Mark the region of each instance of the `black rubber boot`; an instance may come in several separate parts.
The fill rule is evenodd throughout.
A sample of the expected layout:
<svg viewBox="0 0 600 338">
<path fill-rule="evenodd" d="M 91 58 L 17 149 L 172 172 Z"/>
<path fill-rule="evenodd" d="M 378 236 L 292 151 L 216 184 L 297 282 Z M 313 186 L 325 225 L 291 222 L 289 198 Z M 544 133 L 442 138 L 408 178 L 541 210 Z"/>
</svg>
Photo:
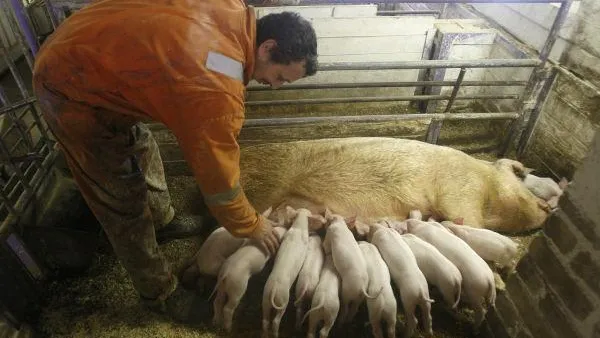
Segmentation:
<svg viewBox="0 0 600 338">
<path fill-rule="evenodd" d="M 184 216 L 176 214 L 172 221 L 168 224 L 156 231 L 156 239 L 158 244 L 163 244 L 175 239 L 182 239 L 205 234 L 216 228 L 218 224 L 217 220 L 211 216 L 187 215 Z"/>
<path fill-rule="evenodd" d="M 192 325 L 199 325 L 207 322 L 211 317 L 211 305 L 205 294 L 192 290 L 188 290 L 179 285 L 164 301 L 156 300 L 152 300 L 141 298 L 141 302 L 145 307 L 154 312 L 160 314 L 167 315 L 175 321 L 180 323 Z"/>
</svg>

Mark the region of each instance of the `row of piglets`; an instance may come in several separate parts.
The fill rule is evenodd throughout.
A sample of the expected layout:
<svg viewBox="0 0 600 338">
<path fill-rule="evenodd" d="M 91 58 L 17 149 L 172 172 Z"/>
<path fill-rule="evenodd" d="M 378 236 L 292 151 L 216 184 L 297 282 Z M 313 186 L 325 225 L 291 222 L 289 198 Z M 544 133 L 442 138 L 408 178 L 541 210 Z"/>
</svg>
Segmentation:
<svg viewBox="0 0 600 338">
<path fill-rule="evenodd" d="M 279 218 L 280 224 L 274 228 L 281 242 L 274 260 L 274 264 L 264 288 L 262 305 L 263 315 L 263 332 L 266 337 L 271 330 L 277 338 L 280 323 L 290 298 L 289 293 L 293 283 L 298 279 L 296 286 L 296 294 L 297 304 L 310 295 L 316 285 L 315 281 L 319 276 L 323 259 L 319 254 L 322 250 L 319 236 L 309 236 L 309 228 L 320 229 L 326 221 L 322 215 L 312 215 L 308 209 L 294 209 L 287 207 Z M 224 328 L 227 332 L 231 332 L 234 313 L 246 291 L 250 277 L 261 272 L 272 257 L 256 245 L 253 241 L 234 237 L 223 228 L 218 228 L 205 241 L 195 257 L 195 272 L 202 275 L 217 276 L 217 283 L 211 297 L 215 292 L 213 324 Z M 268 218 L 271 212 L 270 208 L 262 214 Z M 308 259 L 313 265 L 304 263 Z M 303 313 L 299 312 L 299 318 Z"/>
<path fill-rule="evenodd" d="M 514 241 L 507 237 L 490 230 L 471 227 L 467 225 L 459 225 L 449 221 L 437 222 L 432 219 L 423 222 L 421 214 L 418 210 L 413 210 L 408 219 L 400 222 L 387 220 L 370 225 L 368 236 L 374 238 L 385 235 L 394 238 L 400 237 L 412 252 L 419 268 L 423 273 L 427 281 L 441 292 L 445 301 L 455 308 L 461 300 L 475 310 L 475 323 L 478 327 L 483 320 L 489 306 L 495 306 L 496 290 L 493 272 L 487 262 L 493 262 L 502 267 L 512 268 L 518 252 L 518 245 Z M 398 244 L 398 248 L 404 247 L 406 252 L 406 246 Z"/>
<path fill-rule="evenodd" d="M 282 242 L 274 260 L 273 268 L 263 290 L 263 336 L 278 336 L 280 322 L 289 302 L 289 293 L 295 281 L 296 328 L 309 318 L 308 337 L 313 337 L 318 326 L 322 326 L 319 333 L 326 338 L 337 319 L 342 323 L 347 323 L 354 317 L 360 305 L 366 301 L 374 336 L 382 338 L 381 323 L 387 324 L 387 337 L 395 337 L 397 305 L 391 285 L 392 280 L 398 288 L 406 320 L 406 336 L 411 336 L 418 322 L 414 315 L 417 305 L 421 308 L 424 330 L 432 334 L 428 282 L 440 290 L 446 302 L 454 308 L 461 299 L 475 309 L 477 323 L 482 322 L 486 309 L 482 304 L 494 305 L 495 289 L 492 271 L 479 255 L 483 255 L 491 261 L 508 262 L 517 250 L 514 242 L 498 234 L 479 233 L 479 229 L 457 226 L 449 222 L 423 222 L 418 212 L 411 212 L 411 219 L 402 222 L 382 221 L 370 225 L 367 240 L 357 242 L 350 228 L 356 228 L 355 220 L 349 220 L 326 211 L 324 217 L 301 208 L 295 210 L 288 206 L 275 217 L 282 225 L 276 228 Z M 214 323 L 231 332 L 234 312 L 246 290 L 249 278 L 263 270 L 270 257 L 250 241 L 233 237 L 224 228 L 218 228 L 208 237 L 196 256 L 195 271 L 201 274 L 217 276 L 216 295 L 214 302 Z M 502 254 L 491 252 L 496 243 L 503 243 L 509 249 Z M 323 228 L 325 235 L 323 239 L 314 231 Z M 304 314 L 309 304 L 311 309 Z M 264 215 L 269 216 L 270 208 Z"/>
</svg>

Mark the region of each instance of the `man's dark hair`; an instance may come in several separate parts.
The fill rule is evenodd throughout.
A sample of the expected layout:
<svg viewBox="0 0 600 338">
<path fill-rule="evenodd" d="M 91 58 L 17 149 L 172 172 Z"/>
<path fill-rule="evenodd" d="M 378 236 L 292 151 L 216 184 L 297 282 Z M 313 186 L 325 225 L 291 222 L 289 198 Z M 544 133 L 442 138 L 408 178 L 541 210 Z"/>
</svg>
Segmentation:
<svg viewBox="0 0 600 338">
<path fill-rule="evenodd" d="M 271 50 L 271 58 L 273 62 L 280 64 L 288 64 L 291 62 L 297 62 L 305 60 L 306 76 L 310 76 L 315 74 L 317 70 L 317 39 L 315 31 L 309 21 L 303 18 L 299 14 L 292 12 L 282 12 L 269 14 L 257 20 L 257 26 L 256 31 L 257 37 L 256 41 L 257 47 L 265 41 L 269 39 L 275 40 L 277 44 L 275 48 Z"/>
</svg>

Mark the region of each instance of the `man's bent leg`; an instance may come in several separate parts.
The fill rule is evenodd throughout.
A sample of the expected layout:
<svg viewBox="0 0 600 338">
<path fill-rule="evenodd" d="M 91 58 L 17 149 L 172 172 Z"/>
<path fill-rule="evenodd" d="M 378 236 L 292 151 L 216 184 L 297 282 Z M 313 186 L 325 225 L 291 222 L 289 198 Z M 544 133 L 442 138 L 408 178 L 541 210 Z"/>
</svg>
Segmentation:
<svg viewBox="0 0 600 338">
<path fill-rule="evenodd" d="M 139 153 L 138 158 L 139 165 L 143 171 L 148 189 L 148 203 L 154 219 L 154 223 L 157 241 L 161 244 L 170 240 L 184 238 L 200 234 L 217 226 L 217 221 L 212 216 L 186 215 L 185 216 L 175 212 L 169 192 L 165 177 L 164 169 L 158 145 L 151 132 L 146 125 L 140 122 L 131 129 L 136 143 L 135 147 Z"/>
<path fill-rule="evenodd" d="M 133 123 L 123 124 L 123 118 L 110 112 L 98 111 L 88 106 L 71 101 L 61 96 L 50 93 L 36 86 L 36 91 L 45 119 L 64 152 L 68 164 L 85 200 L 105 231 L 117 256 L 127 271 L 135 288 L 143 299 L 167 309 L 175 319 L 186 320 L 194 295 L 177 287 L 177 279 L 172 273 L 170 266 L 160 251 L 156 242 L 152 215 L 148 203 L 146 182 L 132 155 L 131 138 L 130 130 Z M 188 302 L 179 301 L 183 298 Z"/>
<path fill-rule="evenodd" d="M 132 128 L 132 132 L 136 145 L 135 147 L 139 150 L 138 162 L 141 169 L 142 169 L 148 190 L 148 203 L 153 216 L 155 229 L 159 229 L 173 220 L 175 213 L 166 181 L 161 157 L 158 145 L 151 132 L 143 122 L 138 122 Z"/>
</svg>

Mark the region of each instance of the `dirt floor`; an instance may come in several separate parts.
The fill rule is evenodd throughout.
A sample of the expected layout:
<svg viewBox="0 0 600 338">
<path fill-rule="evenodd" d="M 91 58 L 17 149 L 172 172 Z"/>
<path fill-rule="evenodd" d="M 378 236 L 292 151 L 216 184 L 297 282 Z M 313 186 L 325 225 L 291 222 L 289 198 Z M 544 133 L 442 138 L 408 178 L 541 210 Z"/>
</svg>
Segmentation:
<svg viewBox="0 0 600 338">
<path fill-rule="evenodd" d="M 169 319 L 145 310 L 138 305 L 136 294 L 126 273 L 109 249 L 105 247 L 97 252 L 90 267 L 80 275 L 52 282 L 49 289 L 47 301 L 36 327 L 41 337 L 215 337 L 226 336 L 210 325 L 210 319 L 208 315 L 206 325 L 190 327 L 173 323 Z M 262 274 L 251 279 L 248 291 L 237 310 L 235 316 L 233 337 L 259 337 L 261 314 L 260 309 L 261 289 L 268 275 L 268 266 Z M 469 321 L 471 311 L 463 309 L 458 312 L 447 310 L 440 300 L 433 304 L 432 310 L 434 337 L 475 337 Z M 170 177 L 169 185 L 175 206 L 184 213 L 197 213 L 198 207 L 194 204 L 199 195 L 192 177 Z M 202 238 L 174 241 L 161 247 L 168 260 L 177 267 L 197 250 L 202 240 Z M 348 336 L 357 337 L 371 337 L 370 328 L 365 309 L 361 313 L 350 327 L 338 328 L 332 333 L 332 337 Z M 293 308 L 290 306 L 282 322 L 281 337 L 300 337 L 306 334 L 305 328 L 300 333 L 293 330 Z M 523 254 L 533 236 L 514 238 L 520 242 Z M 397 333 L 401 335 L 403 328 L 402 313 L 400 311 Z M 420 331 L 415 337 L 424 337 Z M 481 158 L 492 159 L 480 154 Z"/>
</svg>

